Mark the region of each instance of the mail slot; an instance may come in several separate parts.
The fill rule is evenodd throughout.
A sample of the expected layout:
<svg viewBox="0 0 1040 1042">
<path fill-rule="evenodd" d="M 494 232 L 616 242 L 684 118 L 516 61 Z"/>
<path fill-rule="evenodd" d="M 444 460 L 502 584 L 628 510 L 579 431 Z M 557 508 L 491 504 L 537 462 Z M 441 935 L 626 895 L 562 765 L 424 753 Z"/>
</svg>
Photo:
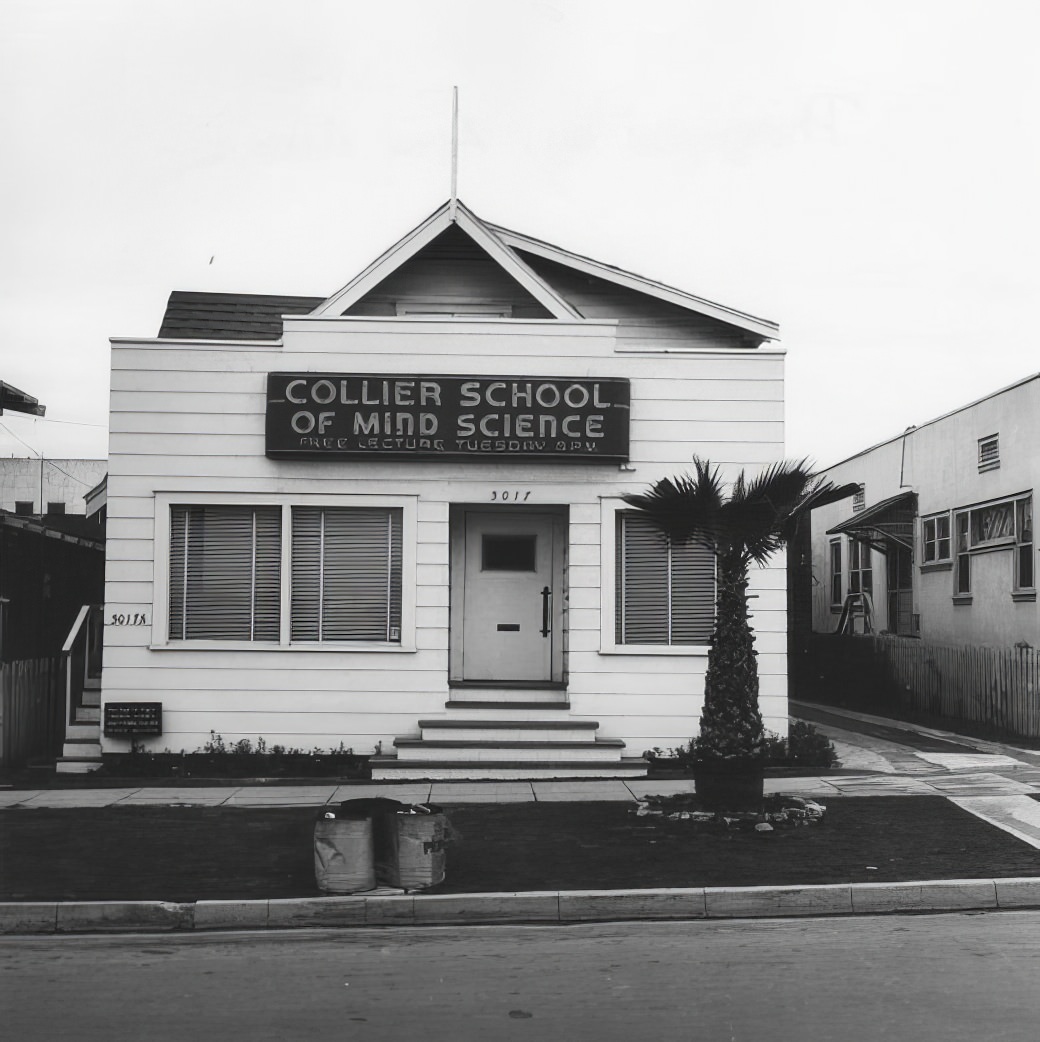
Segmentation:
<svg viewBox="0 0 1040 1042">
<path fill-rule="evenodd" d="M 520 632 L 520 624 L 507 624 L 501 623 L 497 625 L 497 630 L 501 632 Z"/>
</svg>

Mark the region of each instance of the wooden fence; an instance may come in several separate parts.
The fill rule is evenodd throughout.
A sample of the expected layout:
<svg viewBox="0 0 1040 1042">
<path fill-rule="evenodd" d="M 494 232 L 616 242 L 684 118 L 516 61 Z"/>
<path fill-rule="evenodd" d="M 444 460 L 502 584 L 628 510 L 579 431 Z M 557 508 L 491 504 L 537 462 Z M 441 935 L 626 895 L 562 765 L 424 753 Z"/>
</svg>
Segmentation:
<svg viewBox="0 0 1040 1042">
<path fill-rule="evenodd" d="M 1040 738 L 1040 650 L 1034 648 L 937 645 L 914 639 L 885 636 L 814 635 L 802 649 L 806 658 L 802 665 L 806 681 L 805 697 L 858 706 L 869 712 L 871 708 L 901 708 L 922 716 L 974 722 L 1009 736 Z"/>
<path fill-rule="evenodd" d="M 56 756 L 60 754 L 65 734 L 65 677 L 61 657 L 10 662 L 0 665 L 0 767 L 18 767 L 35 757 Z"/>
</svg>

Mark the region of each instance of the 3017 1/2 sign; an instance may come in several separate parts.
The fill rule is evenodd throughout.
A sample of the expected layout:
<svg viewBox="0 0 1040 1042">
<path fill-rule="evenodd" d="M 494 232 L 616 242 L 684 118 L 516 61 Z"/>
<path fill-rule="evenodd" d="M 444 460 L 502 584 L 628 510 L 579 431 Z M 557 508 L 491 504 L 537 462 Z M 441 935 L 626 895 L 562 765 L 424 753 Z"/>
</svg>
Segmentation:
<svg viewBox="0 0 1040 1042">
<path fill-rule="evenodd" d="M 477 460 L 504 456 L 531 460 L 625 462 L 629 458 L 630 381 L 618 378 L 587 379 L 548 377 L 467 377 L 428 375 L 369 375 L 322 373 L 269 373 L 266 420 L 266 454 L 273 458 L 368 458 Z"/>
</svg>

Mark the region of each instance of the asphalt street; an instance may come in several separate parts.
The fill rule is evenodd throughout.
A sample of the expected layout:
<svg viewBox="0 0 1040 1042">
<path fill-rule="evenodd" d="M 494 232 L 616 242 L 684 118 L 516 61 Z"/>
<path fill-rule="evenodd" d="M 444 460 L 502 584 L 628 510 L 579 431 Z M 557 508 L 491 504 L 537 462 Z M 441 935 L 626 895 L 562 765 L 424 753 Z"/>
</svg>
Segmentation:
<svg viewBox="0 0 1040 1042">
<path fill-rule="evenodd" d="M 341 1039 L 448 1042 L 667 1039 L 713 1042 L 873 1042 L 877 1040 L 1034 1042 L 1040 1032 L 1040 912 L 823 919 L 611 924 L 560 927 L 484 927 L 107 937 L 0 938 L 0 1020 L 5 1038 L 28 1042 L 62 1039 L 147 1042 Z"/>
</svg>

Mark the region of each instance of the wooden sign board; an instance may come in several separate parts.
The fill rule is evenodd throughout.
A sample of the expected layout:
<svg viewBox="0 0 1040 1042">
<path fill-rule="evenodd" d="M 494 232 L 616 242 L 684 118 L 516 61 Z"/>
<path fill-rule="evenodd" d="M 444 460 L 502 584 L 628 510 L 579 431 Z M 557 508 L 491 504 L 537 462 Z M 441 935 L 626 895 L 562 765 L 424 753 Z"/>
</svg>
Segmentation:
<svg viewBox="0 0 1040 1042">
<path fill-rule="evenodd" d="M 269 373 L 266 414 L 266 454 L 269 458 L 486 461 L 493 458 L 578 462 L 627 462 L 629 454 L 630 381 L 620 378 L 486 377 L 312 373 Z"/>
</svg>

